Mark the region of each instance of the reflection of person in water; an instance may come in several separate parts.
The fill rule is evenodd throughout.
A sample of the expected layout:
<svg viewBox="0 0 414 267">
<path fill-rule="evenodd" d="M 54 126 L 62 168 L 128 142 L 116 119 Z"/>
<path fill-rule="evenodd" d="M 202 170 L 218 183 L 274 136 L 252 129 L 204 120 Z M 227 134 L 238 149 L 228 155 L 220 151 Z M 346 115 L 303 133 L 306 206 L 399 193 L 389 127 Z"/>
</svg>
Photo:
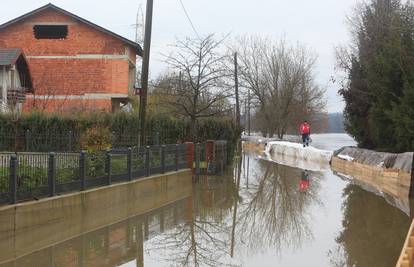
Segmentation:
<svg viewBox="0 0 414 267">
<path fill-rule="evenodd" d="M 301 192 L 305 192 L 309 189 L 310 185 L 310 179 L 309 172 L 307 170 L 303 170 L 302 173 L 300 184 L 299 188 Z"/>
</svg>

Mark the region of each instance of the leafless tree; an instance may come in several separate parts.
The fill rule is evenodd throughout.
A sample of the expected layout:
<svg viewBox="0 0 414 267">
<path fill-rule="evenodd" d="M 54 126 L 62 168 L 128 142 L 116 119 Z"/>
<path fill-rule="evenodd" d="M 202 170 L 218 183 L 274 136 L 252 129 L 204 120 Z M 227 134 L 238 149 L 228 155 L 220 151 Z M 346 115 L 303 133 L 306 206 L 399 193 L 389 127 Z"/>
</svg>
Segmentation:
<svg viewBox="0 0 414 267">
<path fill-rule="evenodd" d="M 302 170 L 265 161 L 258 161 L 259 167 L 253 175 L 252 181 L 244 194 L 246 201 L 241 205 L 238 220 L 238 234 L 243 237 L 249 251 L 257 252 L 270 247 L 274 248 L 278 251 L 285 247 L 298 248 L 304 241 L 313 239 L 312 229 L 309 226 L 309 218 L 307 212 L 311 206 L 322 206 L 318 193 L 320 189 L 320 173 L 313 172 L 309 172 L 312 179 L 311 185 L 307 192 L 300 192 L 298 187 L 302 174 Z"/>
<path fill-rule="evenodd" d="M 210 177 L 202 176 L 196 184 L 194 184 L 194 189 L 191 204 L 187 205 L 186 218 L 184 223 L 178 225 L 172 230 L 159 235 L 149 250 L 166 255 L 160 258 L 170 261 L 172 266 L 236 266 L 227 260 L 230 253 L 230 236 L 231 228 L 225 220 L 230 214 L 232 206 L 235 200 L 235 187 L 233 179 L 224 179 L 221 177 Z"/>
<path fill-rule="evenodd" d="M 239 69 L 240 79 L 244 87 L 250 89 L 258 106 L 257 112 L 262 119 L 262 132 L 272 136 L 276 133 L 280 139 L 286 134 L 289 129 L 297 129 L 297 122 L 305 118 L 309 120 L 314 115 L 322 112 L 325 108 L 326 104 L 324 97 L 325 90 L 316 85 L 315 81 L 314 72 L 316 57 L 307 49 L 300 45 L 293 46 L 288 44 L 284 41 L 274 41 L 269 39 L 253 36 L 251 37 L 242 37 L 237 40 L 234 45 L 234 50 L 238 51 L 240 68 Z"/>
<path fill-rule="evenodd" d="M 201 118 L 215 116 L 222 114 L 225 110 L 223 110 L 223 102 L 225 102 L 227 97 L 231 95 L 231 90 L 226 84 L 225 80 L 228 75 L 227 69 L 225 65 L 227 55 L 220 50 L 224 39 L 216 40 L 213 34 L 206 37 L 201 39 L 190 39 L 180 40 L 173 46 L 174 51 L 164 58 L 166 62 L 174 73 L 181 73 L 181 75 L 175 75 L 178 82 L 173 90 L 166 90 L 166 93 L 170 95 L 168 104 L 174 108 L 175 112 L 190 119 L 192 127 L 191 132 L 193 139 L 197 140 L 197 121 Z"/>
</svg>

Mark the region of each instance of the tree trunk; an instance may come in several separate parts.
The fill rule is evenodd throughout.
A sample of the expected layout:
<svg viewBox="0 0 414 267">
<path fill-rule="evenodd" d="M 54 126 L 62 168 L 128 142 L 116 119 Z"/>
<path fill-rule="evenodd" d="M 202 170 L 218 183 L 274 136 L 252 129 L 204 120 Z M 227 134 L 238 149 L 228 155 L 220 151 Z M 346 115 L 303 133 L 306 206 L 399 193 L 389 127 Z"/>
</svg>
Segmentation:
<svg viewBox="0 0 414 267">
<path fill-rule="evenodd" d="M 191 117 L 191 134 L 192 140 L 195 144 L 198 140 L 197 139 L 198 132 L 197 134 L 197 119 L 195 117 Z"/>
</svg>

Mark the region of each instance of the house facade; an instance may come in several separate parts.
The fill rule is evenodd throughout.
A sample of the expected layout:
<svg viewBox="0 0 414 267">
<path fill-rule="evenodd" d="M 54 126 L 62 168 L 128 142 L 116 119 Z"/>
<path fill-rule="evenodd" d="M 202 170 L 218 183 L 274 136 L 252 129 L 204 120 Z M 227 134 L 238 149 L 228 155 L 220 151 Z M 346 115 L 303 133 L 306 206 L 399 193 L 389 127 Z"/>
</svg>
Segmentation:
<svg viewBox="0 0 414 267">
<path fill-rule="evenodd" d="M 65 112 L 75 110 L 95 110 L 114 111 L 127 103 L 129 94 L 133 93 L 136 71 L 136 58 L 142 56 L 142 49 L 139 44 L 133 42 L 56 6 L 48 4 L 0 26 L 0 49 L 21 49 L 27 60 L 33 84 L 33 91 L 27 94 L 23 106 L 23 110 L 27 111 L 35 109 L 53 112 Z"/>
<path fill-rule="evenodd" d="M 0 112 L 20 112 L 22 109 L 22 103 L 24 102 L 26 93 L 33 92 L 31 77 L 27 62 L 22 50 L 20 49 L 0 49 Z"/>
</svg>

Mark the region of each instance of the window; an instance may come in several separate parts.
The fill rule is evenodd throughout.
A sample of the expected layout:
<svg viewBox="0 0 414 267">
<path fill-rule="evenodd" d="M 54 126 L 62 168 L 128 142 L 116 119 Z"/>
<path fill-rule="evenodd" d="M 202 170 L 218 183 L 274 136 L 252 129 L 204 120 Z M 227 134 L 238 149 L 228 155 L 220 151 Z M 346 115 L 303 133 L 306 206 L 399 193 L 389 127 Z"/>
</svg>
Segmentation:
<svg viewBox="0 0 414 267">
<path fill-rule="evenodd" d="M 32 28 L 34 29 L 34 34 L 36 39 L 66 39 L 66 38 L 68 34 L 68 26 L 66 25 L 36 25 Z"/>
</svg>

